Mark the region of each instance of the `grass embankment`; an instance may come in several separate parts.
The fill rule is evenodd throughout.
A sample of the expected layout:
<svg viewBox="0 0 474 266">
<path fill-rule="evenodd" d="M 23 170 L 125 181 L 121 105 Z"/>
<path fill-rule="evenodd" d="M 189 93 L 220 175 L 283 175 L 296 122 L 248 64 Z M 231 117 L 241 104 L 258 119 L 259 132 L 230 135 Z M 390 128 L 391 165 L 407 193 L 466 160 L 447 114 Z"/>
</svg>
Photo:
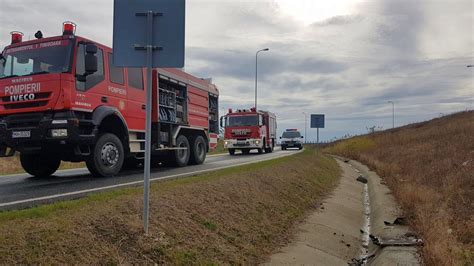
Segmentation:
<svg viewBox="0 0 474 266">
<path fill-rule="evenodd" d="M 0 158 L 0 175 L 16 174 L 21 173 L 25 173 L 25 172 L 21 166 L 20 159 L 19 160 L 19 155 L 18 152 L 15 156 L 9 157 Z M 84 163 L 61 162 L 60 168 L 58 169 L 68 169 L 79 168 L 86 167 Z"/>
<path fill-rule="evenodd" d="M 325 149 L 326 152 L 341 155 L 361 161 L 377 172 L 386 182 L 391 189 L 409 219 L 410 224 L 420 233 L 424 240 L 425 244 L 421 249 L 424 262 L 429 265 L 442 265 L 471 264 L 474 258 L 474 126 L 474 111 L 455 114 L 391 130 L 345 140 Z"/>
<path fill-rule="evenodd" d="M 0 213 L 0 261 L 4 264 L 60 264 L 65 262 L 79 264 L 147 264 L 156 263 L 179 264 L 255 264 L 263 261 L 280 246 L 285 244 L 295 223 L 303 218 L 308 211 L 315 209 L 325 193 L 336 184 L 340 171 L 336 161 L 310 148 L 300 154 L 255 164 L 232 168 L 197 176 L 151 184 L 151 201 L 150 234 L 147 238 L 142 232 L 142 188 L 129 188 L 96 194 L 83 199 L 47 205 L 25 210 Z"/>
</svg>

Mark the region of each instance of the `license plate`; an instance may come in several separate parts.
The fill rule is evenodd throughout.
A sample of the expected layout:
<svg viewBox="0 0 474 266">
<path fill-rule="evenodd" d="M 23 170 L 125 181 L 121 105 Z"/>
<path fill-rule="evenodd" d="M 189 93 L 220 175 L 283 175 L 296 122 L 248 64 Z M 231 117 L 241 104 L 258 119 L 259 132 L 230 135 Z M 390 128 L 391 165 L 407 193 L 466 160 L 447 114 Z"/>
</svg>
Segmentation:
<svg viewBox="0 0 474 266">
<path fill-rule="evenodd" d="M 12 134 L 12 138 L 27 138 L 31 137 L 31 132 L 29 131 L 13 131 Z"/>
</svg>

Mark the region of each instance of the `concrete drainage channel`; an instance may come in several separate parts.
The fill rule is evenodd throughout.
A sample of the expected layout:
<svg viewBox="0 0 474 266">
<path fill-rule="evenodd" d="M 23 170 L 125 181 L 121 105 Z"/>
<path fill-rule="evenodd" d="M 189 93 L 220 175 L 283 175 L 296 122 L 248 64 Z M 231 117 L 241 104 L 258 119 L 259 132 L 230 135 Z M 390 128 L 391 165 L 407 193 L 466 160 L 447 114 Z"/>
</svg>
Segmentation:
<svg viewBox="0 0 474 266">
<path fill-rule="evenodd" d="M 402 217 L 402 213 L 400 209 L 387 186 L 384 185 L 381 178 L 374 172 L 369 170 L 366 166 L 356 161 L 346 159 L 335 156 L 351 166 L 360 176 L 356 179 L 364 185 L 363 199 L 364 209 L 364 218 L 363 227 L 360 229 L 362 242 L 360 255 L 349 262 L 350 265 L 421 265 L 420 259 L 417 253 L 417 246 L 423 244 L 421 239 L 417 238 L 416 234 L 406 225 L 406 219 Z"/>
</svg>

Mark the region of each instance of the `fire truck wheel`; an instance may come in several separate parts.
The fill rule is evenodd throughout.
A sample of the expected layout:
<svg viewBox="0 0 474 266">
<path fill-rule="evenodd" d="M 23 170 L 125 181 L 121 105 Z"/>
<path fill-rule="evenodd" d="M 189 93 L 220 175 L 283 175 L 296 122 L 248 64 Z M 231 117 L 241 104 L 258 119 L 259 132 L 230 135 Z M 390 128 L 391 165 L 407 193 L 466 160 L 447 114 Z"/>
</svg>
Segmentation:
<svg viewBox="0 0 474 266">
<path fill-rule="evenodd" d="M 263 148 L 258 148 L 258 154 L 262 154 L 263 152 Z"/>
<path fill-rule="evenodd" d="M 193 138 L 191 138 L 191 150 L 190 159 L 189 157 L 190 164 L 197 164 L 195 165 L 201 164 L 205 161 L 206 155 L 206 142 L 202 136 L 197 136 Z"/>
<path fill-rule="evenodd" d="M 273 151 L 273 146 L 269 146 L 271 147 L 265 148 L 265 152 L 268 153 L 272 153 Z"/>
<path fill-rule="evenodd" d="M 241 150 L 242 154 L 249 154 L 250 152 L 250 150 L 248 149 L 243 149 Z"/>
<path fill-rule="evenodd" d="M 124 160 L 124 150 L 123 145 L 119 138 L 113 134 L 106 133 L 101 135 L 100 135 L 92 151 L 92 154 L 88 157 L 86 161 L 86 165 L 89 170 L 93 176 L 102 177 L 114 176 L 121 170 Z"/>
<path fill-rule="evenodd" d="M 228 149 L 229 155 L 234 155 L 235 153 L 235 149 Z"/>
<path fill-rule="evenodd" d="M 171 153 L 172 157 L 172 161 L 174 165 L 180 167 L 185 166 L 188 164 L 190 156 L 190 145 L 188 139 L 183 135 L 179 135 L 177 139 L 176 140 L 176 146 L 180 148 L 186 148 L 184 149 L 176 150 Z"/>
<path fill-rule="evenodd" d="M 20 154 L 20 161 L 23 168 L 26 172 L 36 177 L 47 177 L 53 174 L 59 168 L 61 160 L 53 155 L 49 154 L 40 154 L 42 155 L 34 154 Z"/>
</svg>

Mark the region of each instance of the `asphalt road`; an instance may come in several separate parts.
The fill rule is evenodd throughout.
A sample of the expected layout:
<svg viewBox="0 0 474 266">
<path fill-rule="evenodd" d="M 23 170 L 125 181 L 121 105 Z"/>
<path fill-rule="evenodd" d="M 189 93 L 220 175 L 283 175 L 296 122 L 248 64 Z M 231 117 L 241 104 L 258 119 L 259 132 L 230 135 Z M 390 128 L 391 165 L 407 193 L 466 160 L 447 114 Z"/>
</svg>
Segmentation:
<svg viewBox="0 0 474 266">
<path fill-rule="evenodd" d="M 20 209 L 40 204 L 61 200 L 79 198 L 94 192 L 114 189 L 127 186 L 138 186 L 143 184 L 143 170 L 137 169 L 138 170 L 125 171 L 114 177 L 104 178 L 96 178 L 92 177 L 86 168 L 80 169 L 62 170 L 56 172 L 54 176 L 46 178 L 35 178 L 27 174 L 5 175 L 0 177 L 0 210 Z M 295 154 L 299 150 L 290 150 L 282 151 L 278 149 L 269 154 L 260 154 L 252 153 L 248 155 L 237 154 L 231 157 L 227 154 L 208 156 L 204 164 L 184 167 L 180 168 L 172 168 L 160 167 L 152 169 L 151 180 L 153 181 L 184 177 L 215 170 L 252 163 Z"/>
</svg>

